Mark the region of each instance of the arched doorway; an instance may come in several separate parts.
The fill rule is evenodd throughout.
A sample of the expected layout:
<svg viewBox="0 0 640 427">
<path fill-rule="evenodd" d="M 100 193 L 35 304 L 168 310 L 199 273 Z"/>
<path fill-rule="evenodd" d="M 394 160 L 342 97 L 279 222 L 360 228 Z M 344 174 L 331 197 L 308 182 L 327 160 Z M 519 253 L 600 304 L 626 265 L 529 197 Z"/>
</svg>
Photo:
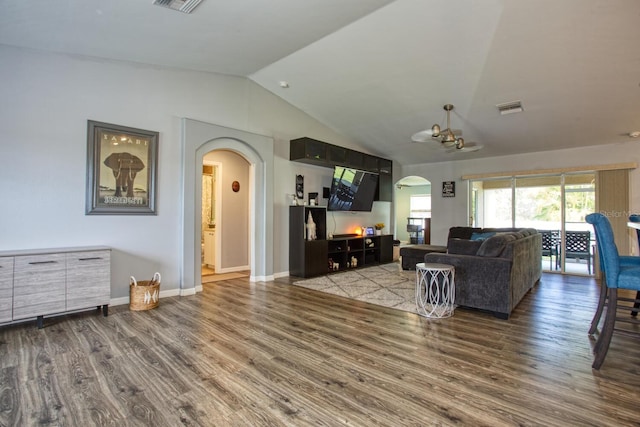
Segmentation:
<svg viewBox="0 0 640 427">
<path fill-rule="evenodd" d="M 204 154 L 203 171 L 203 192 L 201 214 L 205 216 L 202 220 L 202 236 L 204 240 L 204 257 L 208 266 L 213 266 L 215 274 L 220 274 L 236 272 L 245 272 L 250 269 L 249 230 L 251 184 L 249 177 L 252 166 L 244 156 L 237 152 L 225 149 L 212 151 Z M 217 173 L 215 188 L 211 188 L 212 181 L 207 181 L 205 173 L 208 165 L 213 173 L 213 165 Z M 211 185 L 205 187 L 205 182 Z"/>
<path fill-rule="evenodd" d="M 407 176 L 397 181 L 394 187 L 394 213 L 396 234 L 396 239 L 400 240 L 402 244 L 417 243 L 418 241 L 422 244 L 425 240 L 431 240 L 427 236 L 430 232 L 431 204 L 431 183 L 427 179 L 417 176 Z M 407 225 L 416 225 L 419 227 L 409 227 Z M 426 224 L 426 219 L 430 221 Z"/>
<path fill-rule="evenodd" d="M 202 185 L 201 174 L 204 155 L 213 150 L 230 150 L 242 155 L 250 164 L 250 218 L 249 225 L 251 281 L 264 281 L 273 279 L 273 232 L 273 140 L 268 137 L 188 119 L 182 119 L 182 193 L 180 199 L 182 207 L 182 250 L 181 295 L 194 294 L 201 286 L 201 248 L 200 237 L 202 202 Z"/>
</svg>

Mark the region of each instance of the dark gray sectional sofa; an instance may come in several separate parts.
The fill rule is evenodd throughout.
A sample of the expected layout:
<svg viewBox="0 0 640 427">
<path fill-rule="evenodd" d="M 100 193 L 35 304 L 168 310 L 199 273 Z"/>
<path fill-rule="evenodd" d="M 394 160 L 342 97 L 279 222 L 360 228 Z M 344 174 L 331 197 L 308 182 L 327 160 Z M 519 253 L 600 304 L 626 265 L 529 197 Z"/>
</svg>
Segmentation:
<svg viewBox="0 0 640 427">
<path fill-rule="evenodd" d="M 405 246 L 400 248 L 401 261 L 403 270 L 415 270 L 416 264 L 424 262 L 424 256 L 428 253 L 434 252 L 445 253 L 448 251 L 446 246 L 419 244 Z"/>
<path fill-rule="evenodd" d="M 447 253 L 427 253 L 424 257 L 424 262 L 449 264 L 455 266 L 455 302 L 457 306 L 467 307 L 492 312 L 496 317 L 508 319 L 513 310 L 526 294 L 541 279 L 541 236 L 537 230 L 529 228 L 515 229 L 483 229 L 467 227 L 454 227 L 450 229 L 447 249 Z"/>
</svg>

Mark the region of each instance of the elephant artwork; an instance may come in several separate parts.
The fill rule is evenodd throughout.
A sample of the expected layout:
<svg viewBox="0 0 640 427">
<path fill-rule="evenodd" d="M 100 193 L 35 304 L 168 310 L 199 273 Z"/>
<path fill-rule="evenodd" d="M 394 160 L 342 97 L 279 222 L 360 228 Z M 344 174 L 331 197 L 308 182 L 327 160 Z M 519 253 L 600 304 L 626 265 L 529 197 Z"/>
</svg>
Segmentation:
<svg viewBox="0 0 640 427">
<path fill-rule="evenodd" d="M 145 166 L 141 159 L 127 152 L 123 152 L 119 153 L 112 153 L 104 160 L 104 164 L 112 170 L 115 180 L 115 197 L 121 197 L 124 190 L 126 193 L 126 197 L 134 197 L 134 181 L 138 172 L 145 168 Z"/>
</svg>

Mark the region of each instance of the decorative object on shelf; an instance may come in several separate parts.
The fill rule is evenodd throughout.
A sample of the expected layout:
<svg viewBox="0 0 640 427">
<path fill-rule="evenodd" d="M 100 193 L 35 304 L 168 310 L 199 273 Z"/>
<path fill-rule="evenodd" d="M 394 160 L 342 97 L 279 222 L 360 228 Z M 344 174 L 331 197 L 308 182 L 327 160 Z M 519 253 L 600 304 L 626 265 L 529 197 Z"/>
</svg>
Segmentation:
<svg viewBox="0 0 640 427">
<path fill-rule="evenodd" d="M 315 240 L 317 239 L 316 232 L 316 225 L 313 219 L 311 212 L 309 212 L 308 217 L 307 223 L 306 228 L 307 226 L 307 240 L 312 241 L 310 240 Z"/>
<path fill-rule="evenodd" d="M 309 200 L 309 204 L 310 206 L 314 206 L 318 205 L 318 193 L 316 192 L 311 192 L 309 193 L 308 194 Z"/>
<path fill-rule="evenodd" d="M 296 197 L 299 199 L 304 199 L 304 176 L 302 175 L 296 175 Z"/>
<path fill-rule="evenodd" d="M 367 227 L 364 235 L 369 236 L 373 236 L 375 234 L 374 231 L 374 227 Z"/>
<path fill-rule="evenodd" d="M 453 181 L 444 181 L 442 184 L 442 197 L 455 197 L 455 182 Z"/>
<path fill-rule="evenodd" d="M 240 185 L 238 181 L 233 181 L 232 184 L 232 191 L 235 192 L 239 192 L 240 188 Z"/>
<path fill-rule="evenodd" d="M 446 128 L 442 129 L 440 125 L 434 124 L 431 129 L 424 130 L 416 133 L 411 138 L 413 142 L 422 142 L 435 141 L 439 142 L 441 147 L 449 149 L 448 152 L 468 152 L 477 151 L 484 146 L 472 142 L 470 143 L 466 143 L 463 138 L 458 136 L 462 134 L 461 130 L 455 130 L 451 128 L 450 121 L 450 114 L 454 107 L 452 104 L 446 104 L 442 107 L 446 112 Z"/>
<path fill-rule="evenodd" d="M 356 257 L 354 256 L 352 256 L 351 259 L 351 267 L 357 267 L 358 261 Z"/>
<path fill-rule="evenodd" d="M 295 194 L 292 194 L 290 195 L 291 199 L 291 204 L 292 206 L 296 206 L 298 205 L 297 200 L 297 198 Z"/>
<path fill-rule="evenodd" d="M 367 238 L 366 240 L 365 238 L 365 243 L 366 247 L 370 248 L 375 246 L 375 244 L 372 239 Z"/>
<path fill-rule="evenodd" d="M 145 130 L 88 120 L 86 204 L 85 211 L 87 215 L 103 214 L 156 215 L 155 205 L 159 132 Z"/>
<path fill-rule="evenodd" d="M 384 229 L 385 225 L 384 223 L 376 223 L 374 226 L 376 230 L 375 234 L 378 235 L 382 235 L 382 230 Z"/>
</svg>

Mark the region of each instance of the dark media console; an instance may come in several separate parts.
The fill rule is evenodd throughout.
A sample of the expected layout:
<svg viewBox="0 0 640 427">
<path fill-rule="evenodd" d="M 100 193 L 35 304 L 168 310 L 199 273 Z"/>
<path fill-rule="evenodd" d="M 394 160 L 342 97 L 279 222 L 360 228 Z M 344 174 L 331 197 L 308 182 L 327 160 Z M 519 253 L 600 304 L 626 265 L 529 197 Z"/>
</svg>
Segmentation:
<svg viewBox="0 0 640 427">
<path fill-rule="evenodd" d="M 360 236 L 353 234 L 334 235 L 332 239 L 327 239 L 326 226 L 326 208 L 322 207 L 300 206 L 290 206 L 289 255 L 289 275 L 300 277 L 311 277 L 339 271 L 385 263 L 392 262 L 393 258 L 393 235 Z M 306 240 L 306 224 L 310 213 L 316 225 L 316 240 Z"/>
</svg>

